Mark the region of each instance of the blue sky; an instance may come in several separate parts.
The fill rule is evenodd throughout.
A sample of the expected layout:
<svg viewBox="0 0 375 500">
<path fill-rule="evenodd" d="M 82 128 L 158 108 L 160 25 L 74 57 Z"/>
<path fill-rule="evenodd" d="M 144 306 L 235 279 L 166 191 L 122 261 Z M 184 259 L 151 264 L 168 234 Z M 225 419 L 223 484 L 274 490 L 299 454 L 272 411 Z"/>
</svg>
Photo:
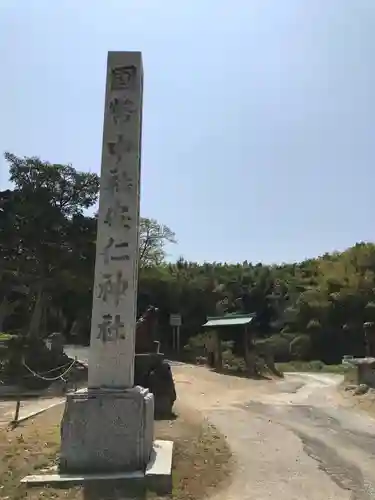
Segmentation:
<svg viewBox="0 0 375 500">
<path fill-rule="evenodd" d="M 1 0 L 0 5 L 0 150 L 28 156 L 35 155 L 51 162 L 72 163 L 76 169 L 100 172 L 106 56 L 108 50 L 142 50 L 145 78 L 141 213 L 171 227 L 176 232 L 178 244 L 168 249 L 171 260 L 181 255 L 188 260 L 274 262 L 299 260 L 334 250 L 342 250 L 358 241 L 374 239 L 375 126 L 375 4 L 373 0 L 195 0 L 183 1 L 161 0 L 63 0 Z M 7 187 L 7 163 L 0 158 L 0 187 Z"/>
</svg>

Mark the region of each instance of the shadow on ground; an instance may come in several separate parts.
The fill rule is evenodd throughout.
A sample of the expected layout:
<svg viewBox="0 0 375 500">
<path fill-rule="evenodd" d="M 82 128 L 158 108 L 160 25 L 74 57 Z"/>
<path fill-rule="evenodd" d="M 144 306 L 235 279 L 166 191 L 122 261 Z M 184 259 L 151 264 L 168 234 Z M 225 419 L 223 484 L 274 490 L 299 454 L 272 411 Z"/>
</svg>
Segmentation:
<svg viewBox="0 0 375 500">
<path fill-rule="evenodd" d="M 171 413 L 165 414 L 161 414 L 155 415 L 154 420 L 157 421 L 173 421 L 177 419 L 178 417 L 179 416 L 175 413 L 173 412 Z"/>
</svg>

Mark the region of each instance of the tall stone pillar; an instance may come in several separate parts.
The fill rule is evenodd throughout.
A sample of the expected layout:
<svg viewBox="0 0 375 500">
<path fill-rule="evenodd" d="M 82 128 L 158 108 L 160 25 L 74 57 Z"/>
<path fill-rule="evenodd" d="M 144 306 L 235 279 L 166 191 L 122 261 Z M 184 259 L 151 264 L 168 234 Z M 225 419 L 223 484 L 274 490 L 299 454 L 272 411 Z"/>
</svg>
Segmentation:
<svg viewBox="0 0 375 500">
<path fill-rule="evenodd" d="M 140 170 L 143 72 L 140 53 L 111 52 L 108 59 L 104 122 L 99 212 L 91 334 L 89 367 L 89 388 L 106 387 L 133 387 L 137 287 L 140 186 Z"/>
<path fill-rule="evenodd" d="M 68 395 L 62 425 L 62 435 L 60 467 L 62 471 L 74 473 L 84 471 L 109 472 L 144 469 L 151 454 L 153 439 L 154 403 L 152 394 L 145 388 L 133 387 L 134 369 L 139 231 L 141 133 L 142 121 L 142 96 L 143 74 L 140 52 L 109 52 L 108 57 L 105 104 L 99 211 L 88 380 L 90 389 L 85 393 Z"/>
</svg>

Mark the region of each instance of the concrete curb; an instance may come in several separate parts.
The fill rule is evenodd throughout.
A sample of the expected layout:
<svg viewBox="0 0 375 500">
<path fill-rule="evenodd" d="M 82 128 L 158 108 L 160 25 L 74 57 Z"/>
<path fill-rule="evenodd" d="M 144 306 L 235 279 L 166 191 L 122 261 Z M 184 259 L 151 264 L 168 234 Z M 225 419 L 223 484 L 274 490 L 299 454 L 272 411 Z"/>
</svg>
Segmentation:
<svg viewBox="0 0 375 500">
<path fill-rule="evenodd" d="M 16 426 L 46 411 L 54 407 L 64 403 L 65 399 L 60 400 L 62 401 L 56 402 L 38 410 L 30 413 L 20 418 L 15 422 L 16 421 L 11 421 L 10 424 Z"/>
<path fill-rule="evenodd" d="M 127 481 L 130 487 L 132 485 L 138 488 L 140 492 L 143 489 L 148 489 L 162 495 L 169 495 L 172 490 L 172 466 L 173 442 L 164 440 L 155 440 L 152 454 L 145 471 L 139 471 L 118 473 L 90 474 L 60 474 L 55 467 L 48 471 L 44 471 L 44 474 L 35 474 L 24 477 L 20 482 L 29 486 L 59 483 L 72 486 L 75 485 L 84 485 L 88 483 L 93 483 L 96 489 L 95 483 L 102 482 L 109 484 L 114 481 Z"/>
</svg>

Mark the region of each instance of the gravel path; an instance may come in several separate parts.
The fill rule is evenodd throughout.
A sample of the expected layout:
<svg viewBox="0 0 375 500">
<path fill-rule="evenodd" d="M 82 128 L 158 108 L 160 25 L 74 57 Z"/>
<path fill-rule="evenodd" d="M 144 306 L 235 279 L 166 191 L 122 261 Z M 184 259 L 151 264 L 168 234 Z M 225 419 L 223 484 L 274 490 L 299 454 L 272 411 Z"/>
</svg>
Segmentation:
<svg viewBox="0 0 375 500">
<path fill-rule="evenodd" d="M 256 381 L 216 374 L 203 367 L 172 363 L 180 403 L 200 410 L 226 437 L 238 462 L 232 483 L 227 491 L 220 492 L 213 500 L 264 500 L 268 499 L 289 500 L 375 500 L 375 420 L 350 408 L 337 392 L 337 386 L 342 380 L 341 376 L 325 374 L 287 374 L 283 381 Z M 80 359 L 88 350 L 77 348 L 76 354 Z"/>
<path fill-rule="evenodd" d="M 341 376 L 310 374 L 288 374 L 283 381 L 255 381 L 215 374 L 202 367 L 179 367 L 173 369 L 175 375 L 179 397 L 183 402 L 199 409 L 226 436 L 238 463 L 233 481 L 229 489 L 217 495 L 214 500 L 261 500 L 273 498 L 280 500 L 334 500 L 375 500 L 375 420 L 346 407 L 337 392 L 336 385 L 342 381 Z"/>
</svg>

